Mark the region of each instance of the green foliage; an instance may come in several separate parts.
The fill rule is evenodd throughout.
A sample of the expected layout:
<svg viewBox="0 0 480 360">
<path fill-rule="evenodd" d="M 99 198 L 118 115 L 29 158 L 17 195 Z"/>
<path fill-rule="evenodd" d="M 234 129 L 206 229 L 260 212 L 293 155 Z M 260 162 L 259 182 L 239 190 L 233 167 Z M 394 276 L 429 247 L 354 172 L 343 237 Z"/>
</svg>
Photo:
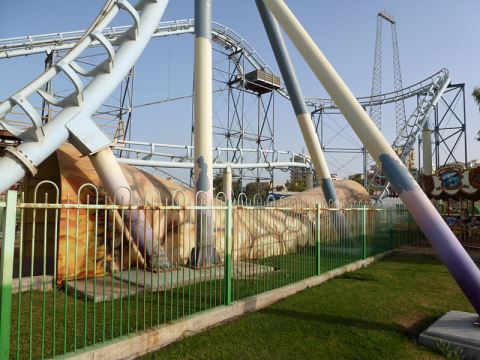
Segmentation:
<svg viewBox="0 0 480 360">
<path fill-rule="evenodd" d="M 285 184 L 285 188 L 286 187 L 288 191 L 296 192 L 300 192 L 305 190 L 306 188 L 306 183 L 304 179 L 302 179 L 302 180 L 294 182 L 287 181 Z"/>
<path fill-rule="evenodd" d="M 259 183 L 255 181 L 246 184 L 243 190 L 243 192 L 246 196 L 249 201 L 253 201 L 256 197 L 258 199 L 258 195 L 260 195 L 263 200 L 265 200 L 269 191 L 270 191 L 270 186 L 271 186 L 270 182 L 263 182 Z"/>
<path fill-rule="evenodd" d="M 480 87 L 475 87 L 472 93 L 472 95 L 474 99 L 478 106 L 479 105 L 480 107 Z"/>
<path fill-rule="evenodd" d="M 214 195 L 216 195 L 220 192 L 223 192 L 223 174 L 220 172 L 215 175 L 213 181 Z M 233 197 L 237 199 L 238 195 L 243 191 L 240 187 L 240 179 L 233 179 L 232 182 L 232 187 Z M 235 176 L 235 174 L 232 175 Z"/>
<path fill-rule="evenodd" d="M 359 173 L 355 174 L 349 177 L 349 179 L 358 183 L 363 186 L 364 185 L 363 182 L 364 184 L 363 178 L 363 174 Z"/>
<path fill-rule="evenodd" d="M 444 342 L 440 342 L 437 344 L 437 348 L 436 350 L 448 360 L 462 360 L 464 359 L 463 352 L 462 350 L 448 343 Z"/>
<path fill-rule="evenodd" d="M 223 176 L 221 173 L 217 173 L 214 178 L 213 181 L 214 195 L 217 195 L 218 193 L 223 191 Z"/>
</svg>

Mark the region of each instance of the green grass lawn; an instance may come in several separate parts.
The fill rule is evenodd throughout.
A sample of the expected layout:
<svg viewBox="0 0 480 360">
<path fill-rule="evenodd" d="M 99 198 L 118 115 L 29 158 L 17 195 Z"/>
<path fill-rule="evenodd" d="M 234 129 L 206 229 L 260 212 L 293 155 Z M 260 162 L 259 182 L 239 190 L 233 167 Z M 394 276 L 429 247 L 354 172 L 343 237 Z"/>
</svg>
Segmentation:
<svg viewBox="0 0 480 360">
<path fill-rule="evenodd" d="M 442 356 L 416 344 L 418 334 L 436 319 L 449 310 L 474 311 L 443 265 L 438 260 L 426 256 L 398 255 L 383 260 L 368 267 L 335 279 L 316 287 L 304 291 L 279 302 L 268 308 L 197 335 L 185 339 L 144 357 L 143 359 L 353 359 L 440 359 Z"/>
<path fill-rule="evenodd" d="M 136 286 L 123 283 L 123 289 L 131 295 L 121 299 L 96 303 L 87 300 L 82 296 L 66 293 L 66 288 L 60 288 L 53 292 L 30 291 L 12 296 L 11 349 L 11 358 L 25 359 L 32 358 L 51 357 L 74 351 L 182 318 L 189 315 L 216 307 L 224 304 L 224 279 L 207 281 L 197 278 L 196 284 L 163 291 L 152 291 L 140 288 L 135 292 Z M 271 267 L 269 271 L 256 276 L 235 278 L 232 282 L 232 294 L 235 301 L 296 282 L 315 275 L 316 262 L 315 247 L 302 247 L 296 253 L 243 262 L 246 269 L 255 263 Z M 361 259 L 361 248 L 338 243 L 337 246 L 322 246 L 321 267 L 322 273 Z M 96 284 L 100 292 L 103 287 L 103 278 L 98 278 Z M 374 253 L 382 250 L 370 246 L 367 253 Z M 158 281 L 164 281 L 171 273 L 163 273 Z M 203 270 L 206 273 L 217 271 L 211 268 Z M 77 285 L 79 290 L 83 289 L 82 285 Z"/>
</svg>

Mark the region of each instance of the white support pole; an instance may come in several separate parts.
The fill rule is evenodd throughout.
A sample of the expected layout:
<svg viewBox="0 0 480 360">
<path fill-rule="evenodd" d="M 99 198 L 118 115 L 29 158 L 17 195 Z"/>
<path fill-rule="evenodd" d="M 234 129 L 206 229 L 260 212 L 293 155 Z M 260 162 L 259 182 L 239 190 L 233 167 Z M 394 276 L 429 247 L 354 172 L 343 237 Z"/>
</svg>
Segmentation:
<svg viewBox="0 0 480 360">
<path fill-rule="evenodd" d="M 194 178 L 195 188 L 197 192 L 204 192 L 207 196 L 207 200 L 211 200 L 213 196 L 212 138 L 212 55 L 211 32 L 211 0 L 195 0 L 195 40 L 194 63 L 194 157 L 195 161 Z"/>
<path fill-rule="evenodd" d="M 319 139 L 313 124 L 310 113 L 307 108 L 301 88 L 292 62 L 290 57 L 279 26 L 277 22 L 265 5 L 264 0 L 255 0 L 276 59 L 288 92 L 301 132 L 309 153 L 325 197 L 326 201 L 334 204 L 337 200 L 336 192 Z M 310 187 L 313 188 L 313 179 Z M 307 183 L 307 190 L 309 188 Z"/>
<path fill-rule="evenodd" d="M 305 182 L 306 180 L 306 189 L 308 190 L 313 189 L 313 173 L 311 169 L 308 169 L 306 173 Z M 327 195 L 325 193 L 325 199 L 327 199 Z"/>
<path fill-rule="evenodd" d="M 120 205 L 139 205 L 139 201 L 133 192 L 125 176 L 110 147 L 107 147 L 88 157 L 92 163 L 111 199 Z M 167 268 L 171 265 L 161 245 L 161 240 L 146 217 L 144 211 L 132 210 L 125 210 L 124 214 L 126 218 L 125 224 L 130 224 L 130 231 L 142 256 L 146 257 L 147 266 L 155 270 Z"/>
<path fill-rule="evenodd" d="M 225 195 L 225 201 L 233 200 L 232 199 L 232 172 L 231 167 L 227 167 L 224 171 L 223 176 L 223 191 Z"/>
<path fill-rule="evenodd" d="M 387 141 L 324 55 L 294 15 L 282 0 L 264 0 L 268 7 L 327 91 L 355 132 L 379 166 L 381 166 L 386 176 L 413 217 L 477 312 L 480 313 L 480 271 L 456 237 L 400 160 Z"/>
<path fill-rule="evenodd" d="M 432 131 L 426 127 L 423 130 L 423 174 L 424 176 L 428 176 L 432 175 L 433 171 L 432 162 Z"/>
<path fill-rule="evenodd" d="M 194 181 L 198 205 L 209 206 L 213 205 L 212 127 L 212 55 L 211 32 L 211 0 L 195 0 L 195 40 L 194 65 Z M 196 243 L 190 258 L 190 265 L 196 267 L 218 263 L 218 255 L 214 249 L 212 224 L 213 210 L 203 209 L 196 212 Z"/>
</svg>

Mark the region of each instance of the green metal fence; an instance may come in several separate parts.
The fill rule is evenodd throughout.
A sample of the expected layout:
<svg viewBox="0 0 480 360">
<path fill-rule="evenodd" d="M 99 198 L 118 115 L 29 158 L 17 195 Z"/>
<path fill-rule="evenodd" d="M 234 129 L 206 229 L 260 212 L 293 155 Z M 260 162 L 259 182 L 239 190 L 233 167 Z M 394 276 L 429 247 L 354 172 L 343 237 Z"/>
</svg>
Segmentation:
<svg viewBox="0 0 480 360">
<path fill-rule="evenodd" d="M 216 200 L 207 206 L 196 204 L 196 197 L 179 192 L 161 198 L 159 193 L 146 194 L 142 205 L 116 206 L 91 185 L 85 186 L 75 198 L 60 199 L 58 189 L 49 182 L 50 190 L 40 191 L 38 186 L 31 196 L 8 192 L 6 199 L 0 202 L 1 280 L 0 357 L 20 359 L 54 358 L 140 331 L 219 306 L 227 306 L 234 301 L 290 284 L 409 243 L 413 239 L 422 240 L 422 235 L 404 208 L 374 208 L 360 204 L 345 204 L 338 208 L 332 208 L 324 204 L 273 202 L 265 204 L 248 203 L 245 199 L 236 202 Z M 157 271 L 151 269 L 144 253 L 137 248 L 134 233 L 126 215 L 130 211 L 144 212 L 158 242 L 170 261 L 170 268 Z M 187 262 L 195 243 L 195 217 L 198 210 L 211 212 L 213 219 L 210 231 L 220 261 L 207 267 L 194 268 Z"/>
</svg>

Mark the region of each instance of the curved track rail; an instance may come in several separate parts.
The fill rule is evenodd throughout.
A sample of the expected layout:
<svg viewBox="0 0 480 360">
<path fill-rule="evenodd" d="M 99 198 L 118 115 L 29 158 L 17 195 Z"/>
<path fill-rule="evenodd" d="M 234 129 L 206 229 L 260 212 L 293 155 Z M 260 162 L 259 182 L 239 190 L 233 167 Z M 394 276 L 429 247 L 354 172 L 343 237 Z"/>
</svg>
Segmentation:
<svg viewBox="0 0 480 360">
<path fill-rule="evenodd" d="M 262 149 L 216 147 L 212 149 L 213 151 L 213 167 L 217 169 L 229 167 L 239 169 L 270 168 L 311 168 L 312 166 L 310 157 L 304 154 L 294 153 L 289 151 Z M 133 141 L 124 141 L 114 143 L 111 148 L 115 151 L 124 153 L 128 156 L 117 158 L 119 162 L 140 166 L 146 166 L 172 168 L 193 168 L 194 150 L 193 146 L 186 146 Z M 245 160 L 249 155 L 256 155 L 257 159 L 265 159 L 270 156 L 271 161 L 266 161 L 262 163 L 246 163 Z M 237 161 L 225 163 L 222 158 L 224 154 L 228 154 L 238 153 Z"/>
<path fill-rule="evenodd" d="M 393 148 L 397 153 L 401 161 L 404 163 L 414 147 L 416 142 L 417 136 L 422 130 L 427 122 L 431 112 L 440 99 L 446 88 L 450 82 L 449 72 L 445 69 L 439 73 L 429 87 L 426 93 L 422 93 L 419 99 L 418 105 L 400 130 L 392 145 Z M 382 174 L 382 169 L 378 168 L 371 180 L 368 187 L 378 193 L 377 200 L 380 200 L 387 195 L 388 191 L 389 183 Z"/>
<path fill-rule="evenodd" d="M 82 36 L 84 31 L 65 32 L 0 39 L 0 59 L 50 52 L 71 49 Z M 235 31 L 222 24 L 212 22 L 212 40 L 220 46 L 233 53 L 241 50 L 249 63 L 256 69 L 263 69 L 269 72 L 273 72 L 263 59 L 249 43 Z M 442 69 L 436 73 L 416 83 L 398 90 L 374 96 L 366 96 L 357 98 L 363 108 L 397 102 L 417 95 L 427 93 L 433 82 L 447 69 Z M 186 34 L 194 34 L 194 19 L 189 19 L 172 21 L 160 22 L 153 33 L 152 38 Z M 128 25 L 104 28 L 102 32 L 105 38 L 113 42 L 123 35 L 129 29 Z M 332 100 L 315 97 L 305 97 L 306 104 L 317 109 L 324 108 L 337 108 Z M 286 89 L 282 86 L 278 91 L 283 97 L 289 99 Z M 94 47 L 102 44 L 94 39 L 87 46 Z"/>
<path fill-rule="evenodd" d="M 0 124 L 24 142 L 18 146 L 6 148 L 7 155 L 0 159 L 0 169 L 3 169 L 0 181 L 0 191 L 4 191 L 27 174 L 36 174 L 36 167 L 69 138 L 81 146 L 84 153 L 92 153 L 111 143 L 91 120 L 91 116 L 123 79 L 143 51 L 157 26 L 168 2 L 167 0 L 140 0 L 134 7 L 126 0 L 109 1 L 110 6 L 103 11 L 88 30 L 79 37 L 78 41 L 62 59 L 31 82 L 0 104 Z M 39 114 L 28 99 L 35 93 L 54 105 L 62 109 L 51 122 L 44 125 Z M 60 74 L 68 78 L 74 89 L 70 95 L 64 98 L 56 98 L 42 90 L 49 81 Z M 105 59 L 94 67 L 87 69 L 81 67 L 74 61 L 95 42 L 103 47 Z M 121 10 L 131 16 L 132 23 L 122 34 L 114 39 L 109 39 L 102 33 Z M 18 129 L 4 121 L 4 116 L 14 108 L 20 108 L 28 117 L 31 124 L 27 129 Z M 90 80 L 87 85 L 83 83 Z"/>
</svg>

